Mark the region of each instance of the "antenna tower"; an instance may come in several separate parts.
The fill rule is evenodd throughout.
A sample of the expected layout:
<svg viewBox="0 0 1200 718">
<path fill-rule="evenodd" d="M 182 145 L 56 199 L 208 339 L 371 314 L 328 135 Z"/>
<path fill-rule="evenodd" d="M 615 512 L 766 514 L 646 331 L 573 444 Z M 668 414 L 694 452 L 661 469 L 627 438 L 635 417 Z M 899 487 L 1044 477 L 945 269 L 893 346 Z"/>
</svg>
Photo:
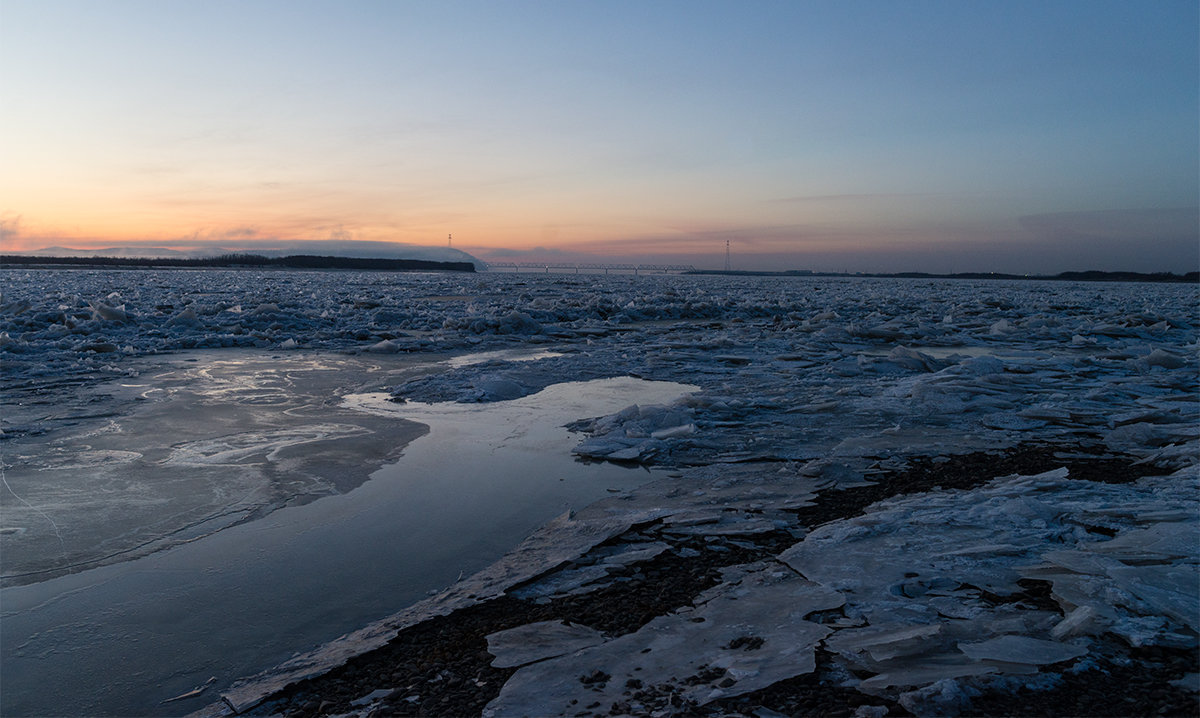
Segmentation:
<svg viewBox="0 0 1200 718">
<path fill-rule="evenodd" d="M 448 247 L 452 247 L 452 234 L 448 234 Z"/>
<path fill-rule="evenodd" d="M 728 238 L 726 241 L 726 251 L 725 260 L 724 271 L 728 272 L 731 271 L 730 246 L 730 241 Z"/>
</svg>

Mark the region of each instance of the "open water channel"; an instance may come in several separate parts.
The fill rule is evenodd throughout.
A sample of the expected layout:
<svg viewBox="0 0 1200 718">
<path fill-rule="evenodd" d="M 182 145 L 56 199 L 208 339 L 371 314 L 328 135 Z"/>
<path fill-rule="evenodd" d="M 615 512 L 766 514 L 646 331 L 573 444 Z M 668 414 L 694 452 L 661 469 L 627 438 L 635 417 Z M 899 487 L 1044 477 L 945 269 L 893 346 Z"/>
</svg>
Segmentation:
<svg viewBox="0 0 1200 718">
<path fill-rule="evenodd" d="M 1 516 L 6 587 L 0 590 L 0 651 L 3 682 L 0 711 L 5 716 L 82 715 L 181 715 L 210 703 L 229 684 L 391 613 L 492 563 L 551 517 L 654 478 L 649 470 L 575 461 L 569 451 L 579 439 L 562 426 L 576 419 L 613 413 L 631 404 L 670 403 L 693 388 L 625 377 L 557 384 L 529 397 L 485 404 L 392 404 L 379 392 L 400 377 L 434 370 L 443 361 L 226 351 L 148 362 L 137 378 L 104 389 L 89 400 L 96 418 L 71 421 L 38 437 L 9 441 Z M 170 700 L 201 686 L 206 689 L 190 699 Z"/>
</svg>

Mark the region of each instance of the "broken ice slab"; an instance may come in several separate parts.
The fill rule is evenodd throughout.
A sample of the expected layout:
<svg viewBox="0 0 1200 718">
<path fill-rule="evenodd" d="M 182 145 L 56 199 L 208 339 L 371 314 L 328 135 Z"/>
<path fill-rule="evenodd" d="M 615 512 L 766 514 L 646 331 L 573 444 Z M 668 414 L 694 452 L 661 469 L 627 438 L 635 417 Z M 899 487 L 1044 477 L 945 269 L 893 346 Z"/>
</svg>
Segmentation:
<svg viewBox="0 0 1200 718">
<path fill-rule="evenodd" d="M 1071 413 L 1065 409 L 1054 405 L 1041 404 L 1019 411 L 1017 415 L 1026 419 L 1035 420 L 1052 423 L 1069 423 L 1071 420 Z"/>
<path fill-rule="evenodd" d="M 603 642 L 604 638 L 600 632 L 585 626 L 557 621 L 543 621 L 493 633 L 487 636 L 488 652 L 497 658 L 490 664 L 496 668 L 515 667 L 577 651 Z"/>
<path fill-rule="evenodd" d="M 902 345 L 898 345 L 892 349 L 887 358 L 890 362 L 895 363 L 907 369 L 916 371 L 933 372 L 939 371 L 949 365 L 947 361 L 936 359 L 929 355 Z"/>
<path fill-rule="evenodd" d="M 559 570 L 532 583 L 511 589 L 506 593 L 516 598 L 544 603 L 547 599 L 554 597 L 587 593 L 599 587 L 598 581 L 609 576 L 609 568 L 602 565 L 588 565 Z"/>
<path fill-rule="evenodd" d="M 1142 463 L 1152 466 L 1159 466 L 1171 468 L 1181 468 L 1195 465 L 1200 457 L 1200 441 L 1193 440 L 1167 446 L 1152 452 L 1140 452 L 1143 457 L 1138 463 Z"/>
<path fill-rule="evenodd" d="M 1027 431 L 1043 427 L 1046 423 L 1040 420 L 1023 417 L 1012 414 L 997 413 L 981 417 L 980 422 L 986 427 L 1000 430 Z"/>
<path fill-rule="evenodd" d="M 513 380 L 497 376 L 485 376 L 474 384 L 476 394 L 473 398 L 477 401 L 485 402 L 511 400 L 533 393 L 531 389 Z"/>
<path fill-rule="evenodd" d="M 872 485 L 870 481 L 865 478 L 863 471 L 855 469 L 845 463 L 835 462 L 828 459 L 815 459 L 807 462 L 800 468 L 799 473 L 808 477 L 818 478 L 826 484 L 841 489 L 855 488 Z"/>
<path fill-rule="evenodd" d="M 806 577 L 843 592 L 847 599 L 846 616 L 866 619 L 866 627 L 839 630 L 825 641 L 828 648 L 852 666 L 881 674 L 863 684 L 872 690 L 968 675 L 983 669 L 962 667 L 985 658 L 991 669 L 1007 673 L 1035 670 L 1030 667 L 1084 655 L 1086 648 L 1052 641 L 1111 630 L 1133 644 L 1180 645 L 1197 618 L 1197 522 L 1143 524 L 1171 514 L 1160 507 L 1196 508 L 1194 485 L 1178 479 L 1145 479 L 1132 486 L 1071 480 L 1063 469 L 1032 476 L 1007 476 L 970 491 L 939 491 L 882 501 L 867 508 L 864 515 L 820 526 L 778 557 Z M 1054 599 L 1069 613 L 1065 620 L 1053 612 L 1033 609 L 1021 599 L 1026 589 L 1015 580 L 1022 576 L 1052 582 Z M 1110 524 L 1123 530 L 1116 539 L 1100 541 L 1084 528 L 1098 511 L 1113 509 Z M 971 655 L 947 666 L 943 654 L 961 644 Z M 968 586 L 1015 598 L 1000 605 Z M 1156 563 L 1130 566 L 1117 558 Z"/>
<path fill-rule="evenodd" d="M 697 533 L 707 534 L 709 529 L 729 535 L 745 535 L 778 529 L 777 518 L 756 514 L 766 505 L 787 509 L 807 505 L 815 495 L 817 481 L 788 471 L 763 472 L 761 467 L 707 466 L 688 470 L 682 478 L 668 478 L 645 484 L 625 494 L 600 501 L 569 517 L 560 517 L 531 538 L 540 542 L 537 547 L 518 548 L 511 556 L 523 564 L 530 549 L 550 550 L 556 532 L 562 531 L 566 545 L 577 545 L 581 550 L 563 560 L 572 560 L 632 525 L 658 520 L 671 524 L 667 531 L 685 535 L 690 532 L 680 526 L 704 524 Z M 596 564 L 550 573 L 561 561 L 547 562 L 542 579 L 514 590 L 514 595 L 539 600 L 551 595 L 584 593 L 599 586 L 608 569 L 653 557 L 666 548 L 665 544 L 657 542 L 602 549 L 604 557 L 598 556 Z M 626 551 L 650 551 L 640 557 Z M 508 583 L 513 585 L 524 579 Z"/>
<path fill-rule="evenodd" d="M 941 596 L 935 596 L 927 599 L 927 603 L 936 610 L 939 615 L 950 618 L 961 619 L 972 619 L 986 609 L 976 600 L 968 600 L 963 597 Z"/>
<path fill-rule="evenodd" d="M 1051 630 L 1051 636 L 1058 640 L 1084 635 L 1098 635 L 1106 629 L 1108 623 L 1094 607 L 1084 605 L 1069 611 Z"/>
<path fill-rule="evenodd" d="M 929 588 L 952 589 L 963 583 L 1004 595 L 1021 591 L 1013 564 L 1038 545 L 1037 536 L 1046 531 L 1029 528 L 1023 531 L 1018 527 L 1006 536 L 1005 525 L 1022 524 L 1030 512 L 1030 507 L 1009 502 L 994 518 L 988 515 L 987 504 L 973 506 L 952 492 L 925 494 L 918 498 L 875 504 L 862 516 L 821 526 L 779 557 L 809 579 L 861 594 L 862 600 L 891 602 L 892 587 L 912 585 L 904 594 L 910 596 Z"/>
<path fill-rule="evenodd" d="M 633 690 L 674 693 L 699 706 L 722 697 L 742 694 L 815 669 L 815 647 L 831 630 L 803 619 L 808 614 L 841 606 L 841 595 L 801 578 L 779 564 L 767 563 L 705 593 L 696 608 L 658 617 L 635 632 L 577 652 L 525 666 L 517 671 L 485 710 L 486 716 L 570 715 L 581 706 L 599 702 L 599 712 L 650 713 L 630 704 Z"/>
<path fill-rule="evenodd" d="M 1189 627 L 1194 631 L 1200 632 L 1200 578 L 1197 564 L 1181 564 L 1171 565 L 1125 566 L 1108 570 L 1108 574 L 1120 588 L 1132 594 L 1142 601 L 1148 610 L 1138 612 L 1163 615 Z"/>
<path fill-rule="evenodd" d="M 638 445 L 619 449 L 603 454 L 588 454 L 581 452 L 576 452 L 586 456 L 594 456 L 606 458 L 617 461 L 632 461 L 656 453 L 656 449 L 649 441 Z"/>
<path fill-rule="evenodd" d="M 997 666 L 964 660 L 961 655 L 942 654 L 926 658 L 918 664 L 902 660 L 879 666 L 883 671 L 860 682 L 857 687 L 863 692 L 872 695 L 878 695 L 890 688 L 898 688 L 929 685 L 942 680 L 990 674 L 998 672 Z"/>
<path fill-rule="evenodd" d="M 606 566 L 617 567 L 623 567 L 654 558 L 670 547 L 668 544 L 658 541 L 643 543 L 634 543 L 605 547 L 592 552 L 588 556 L 595 556 L 599 562 Z"/>
<path fill-rule="evenodd" d="M 1200 592 L 1200 576 L 1195 559 L 1196 545 L 1200 530 L 1196 522 L 1172 522 L 1128 531 L 1109 541 L 1082 543 L 1077 550 L 1047 552 L 1043 557 L 1053 565 L 1025 568 L 1024 575 L 1051 580 L 1055 598 L 1075 614 L 1087 607 L 1090 611 L 1085 622 L 1081 614 L 1077 624 L 1065 622 L 1055 633 L 1076 634 L 1107 628 L 1138 642 L 1155 642 L 1145 633 L 1146 624 L 1129 624 L 1129 617 L 1117 611 L 1117 606 L 1138 615 L 1159 615 L 1200 631 L 1200 605 L 1195 598 Z M 1164 624 L 1163 640 L 1174 641 L 1168 634 Z M 1054 565 L 1068 570 L 1055 570 Z"/>
<path fill-rule="evenodd" d="M 1078 646 L 1059 642 L 1038 639 L 1026 636 L 1005 635 L 979 642 L 958 644 L 959 650 L 973 660 L 1015 664 L 1046 665 L 1073 659 L 1086 655 L 1088 649 Z"/>
<path fill-rule="evenodd" d="M 1108 620 L 1116 620 L 1117 611 L 1106 596 L 1112 588 L 1107 578 L 1088 574 L 1076 574 L 1072 572 L 1052 569 L 1031 568 L 1023 570 L 1023 575 L 1039 580 L 1049 581 L 1052 586 L 1052 597 L 1066 611 L 1072 611 L 1080 607 L 1089 606 L 1102 617 Z"/>
<path fill-rule="evenodd" d="M 1088 549 L 1128 564 L 1160 563 L 1196 555 L 1200 536 L 1200 524 L 1196 520 L 1199 516 L 1187 509 L 1173 509 L 1164 511 L 1137 511 L 1133 515 L 1137 521 L 1162 521 L 1149 527 L 1124 532 L 1110 540 L 1088 545 Z"/>
<path fill-rule="evenodd" d="M 1140 406 L 1132 410 L 1111 414 L 1108 418 L 1108 423 L 1111 428 L 1127 424 L 1143 422 L 1154 423 L 1180 423 L 1187 420 L 1178 409 L 1172 409 Z"/>
<path fill-rule="evenodd" d="M 1029 545 L 1019 546 L 1010 543 L 979 543 L 948 551 L 946 555 L 968 557 L 977 555 L 982 556 L 992 555 L 997 556 L 1010 555 L 1014 556 L 1023 554 L 1029 549 Z"/>
<path fill-rule="evenodd" d="M 826 648 L 845 657 L 855 664 L 865 667 L 898 657 L 931 652 L 931 648 L 941 646 L 940 635 L 944 627 L 939 623 L 924 624 L 892 623 L 838 631 L 826 641 Z"/>
<path fill-rule="evenodd" d="M 544 603 L 552 597 L 583 594 L 598 589 L 613 570 L 654 558 L 670 547 L 662 542 L 622 544 L 597 548 L 575 562 L 579 564 L 550 573 L 533 582 L 508 590 L 508 596 Z"/>
<path fill-rule="evenodd" d="M 649 457 L 666 448 L 665 441 L 690 436 L 696 432 L 696 425 L 691 421 L 692 410 L 681 403 L 671 406 L 644 406 L 632 405 L 616 413 L 593 420 L 586 420 L 574 423 L 571 428 L 591 433 L 590 437 L 581 442 L 573 449 L 573 453 L 590 458 L 624 461 L 633 461 Z"/>
<path fill-rule="evenodd" d="M 834 400 L 814 402 L 793 408 L 789 411 L 804 413 L 820 413 L 831 412 L 839 407 L 841 402 Z"/>
<path fill-rule="evenodd" d="M 663 524 L 673 529 L 709 525 L 714 525 L 720 522 L 726 512 L 721 506 L 678 511 L 663 519 Z M 703 493 L 693 492 L 693 496 L 703 496 Z"/>
<path fill-rule="evenodd" d="M 1082 574 L 1105 575 L 1107 569 L 1122 566 L 1121 562 L 1109 557 L 1101 556 L 1090 550 L 1060 550 L 1047 552 L 1042 555 L 1043 560 L 1073 572 Z"/>
<path fill-rule="evenodd" d="M 647 457 L 662 450 L 665 446 L 660 439 L 617 437 L 604 435 L 585 440 L 572 449 L 572 453 L 583 457 L 619 461 L 632 461 Z"/>
<path fill-rule="evenodd" d="M 973 640 L 986 636 L 992 636 L 1008 634 L 1035 635 L 1044 635 L 1059 621 L 1060 615 L 1056 612 L 1033 609 L 1020 602 L 1002 604 L 979 616 L 970 623 L 952 623 L 951 632 L 960 639 Z"/>
<path fill-rule="evenodd" d="M 787 525 L 785 521 L 753 516 L 725 515 L 718 522 L 710 523 L 680 526 L 673 524 L 662 529 L 662 533 L 674 536 L 746 536 L 773 532 Z"/>
<path fill-rule="evenodd" d="M 831 455 L 837 457 L 854 457 L 865 456 L 884 457 L 896 455 L 931 455 L 960 454 L 1005 448 L 1010 442 L 992 436 L 969 433 L 963 425 L 945 428 L 924 424 L 918 427 L 905 427 L 887 434 L 853 436 L 843 440 L 832 449 Z"/>
<path fill-rule="evenodd" d="M 728 511 L 758 511 L 767 506 L 777 509 L 799 508 L 808 505 L 815 499 L 820 480 L 802 476 L 786 468 L 765 471 L 761 465 L 738 466 L 726 465 L 709 465 L 685 470 L 682 478 L 661 480 L 642 485 L 623 496 L 612 498 L 590 508 L 619 512 L 639 507 L 643 510 L 660 510 L 663 517 L 696 512 L 706 512 L 715 518 Z"/>
<path fill-rule="evenodd" d="M 1194 424 L 1172 424 L 1168 425 L 1145 422 L 1139 422 L 1119 426 L 1106 433 L 1104 439 L 1106 446 L 1115 451 L 1122 451 L 1130 453 L 1155 449 L 1172 444 L 1190 441 L 1196 436 L 1196 428 Z"/>
<path fill-rule="evenodd" d="M 696 432 L 696 426 L 693 422 L 683 425 L 675 426 L 657 430 L 651 433 L 651 438 L 656 439 L 666 439 L 679 438 L 692 435 Z"/>
</svg>

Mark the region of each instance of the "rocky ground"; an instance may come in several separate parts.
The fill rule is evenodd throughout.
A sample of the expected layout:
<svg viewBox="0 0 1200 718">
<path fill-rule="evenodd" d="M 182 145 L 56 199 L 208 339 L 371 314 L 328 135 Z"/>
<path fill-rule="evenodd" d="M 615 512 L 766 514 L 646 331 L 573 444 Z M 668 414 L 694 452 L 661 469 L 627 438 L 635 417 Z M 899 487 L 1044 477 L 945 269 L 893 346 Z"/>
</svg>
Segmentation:
<svg viewBox="0 0 1200 718">
<path fill-rule="evenodd" d="M 486 635 L 532 622 L 556 620 L 589 627 L 610 637 L 632 633 L 656 617 L 691 604 L 700 593 L 722 582 L 722 568 L 773 558 L 796 541 L 793 531 L 781 530 L 731 538 L 697 535 L 679 539 L 654 558 L 627 566 L 602 588 L 583 595 L 526 600 L 508 595 L 403 629 L 388 645 L 356 658 L 327 674 L 292 685 L 249 711 L 254 715 L 464 716 L 480 714 L 517 668 L 493 668 Z M 1050 715 L 1054 716 L 1163 715 L 1194 716 L 1200 711 L 1196 693 L 1176 684 L 1200 665 L 1197 648 L 1133 647 L 1110 634 L 1099 638 L 1088 657 L 1043 667 L 1037 675 L 981 683 L 967 703 L 959 702 L 954 711 L 967 715 Z M 881 499 L 939 488 L 966 489 L 1007 474 L 1034 474 L 1066 465 L 1074 478 L 1111 483 L 1131 482 L 1153 471 L 1124 457 L 1072 447 L 1068 456 L 1059 445 L 1026 444 L 1009 451 L 912 460 L 907 468 L 876 477 L 871 485 L 821 493 L 813 505 L 789 512 L 798 527 L 811 527 L 861 514 L 864 508 Z M 910 715 L 897 702 L 844 686 L 846 668 L 818 648 L 816 671 L 778 682 L 763 689 L 697 706 L 683 697 L 678 687 L 703 681 L 720 685 L 720 668 L 706 669 L 714 675 L 680 676 L 678 682 L 651 686 L 632 679 L 623 686 L 624 701 L 579 703 L 575 715 L 773 716 L 778 715 Z M 987 597 L 996 602 L 1017 602 L 1057 611 L 1046 581 L 1022 580 L 1022 594 Z M 620 544 L 663 538 L 648 526 L 638 526 L 607 543 Z M 612 677 L 599 672 L 562 678 L 601 688 Z M 731 641 L 730 650 L 754 650 L 763 639 L 749 636 Z M 808 618 L 823 623 L 841 619 L 840 609 Z"/>
</svg>

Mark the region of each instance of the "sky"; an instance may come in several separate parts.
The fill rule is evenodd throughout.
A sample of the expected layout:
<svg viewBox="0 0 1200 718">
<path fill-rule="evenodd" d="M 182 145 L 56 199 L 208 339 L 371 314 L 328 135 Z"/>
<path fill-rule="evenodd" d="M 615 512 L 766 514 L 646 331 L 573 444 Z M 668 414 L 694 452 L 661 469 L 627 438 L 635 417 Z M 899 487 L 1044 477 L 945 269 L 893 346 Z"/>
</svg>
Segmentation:
<svg viewBox="0 0 1200 718">
<path fill-rule="evenodd" d="M 607 261 L 724 266 L 727 248 L 733 269 L 1051 273 L 1069 270 L 1191 271 L 1200 268 L 1200 5 L 1193 0 L 1003 0 L 570 1 L 0 0 L 0 249 L 142 247 L 247 249 L 321 239 L 447 245 L 493 261 Z"/>
</svg>

